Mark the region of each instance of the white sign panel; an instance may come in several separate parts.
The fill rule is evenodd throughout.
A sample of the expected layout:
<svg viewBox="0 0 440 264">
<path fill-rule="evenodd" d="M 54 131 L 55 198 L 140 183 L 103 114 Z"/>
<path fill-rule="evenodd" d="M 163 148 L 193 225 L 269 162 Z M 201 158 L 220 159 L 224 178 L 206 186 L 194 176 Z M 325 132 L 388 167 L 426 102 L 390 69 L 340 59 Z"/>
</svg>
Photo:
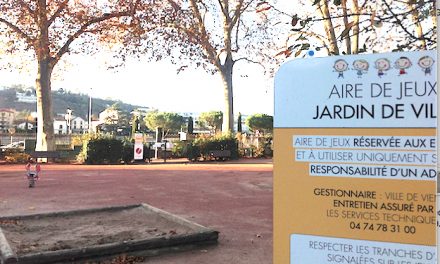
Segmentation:
<svg viewBox="0 0 440 264">
<path fill-rule="evenodd" d="M 136 133 L 134 139 L 135 137 L 134 152 L 134 159 L 137 160 L 142 160 L 143 158 L 143 134 L 139 133 Z"/>
<path fill-rule="evenodd" d="M 291 234 L 291 264 L 331 264 L 335 263 L 354 264 L 437 264 L 436 250 L 436 247 L 432 246 L 414 245 L 384 242 L 337 238 L 296 234 Z"/>
<path fill-rule="evenodd" d="M 275 78 L 274 147 L 274 264 L 432 264 L 437 262 L 436 249 L 436 232 L 437 128 L 437 51 L 413 51 L 409 52 L 338 56 L 292 60 L 282 65 Z"/>
<path fill-rule="evenodd" d="M 305 60 L 295 60 L 285 63 L 278 72 L 276 81 L 274 126 L 278 128 L 301 127 L 382 127 L 386 128 L 399 127 L 436 127 L 436 103 L 437 85 L 435 76 L 437 56 L 435 51 L 419 51 L 421 52 L 368 54 L 363 59 L 361 55 L 338 57 L 333 60 L 329 59 L 313 58 Z M 297 87 L 308 87 L 303 89 Z M 297 72 L 302 74 L 293 74 Z"/>
</svg>

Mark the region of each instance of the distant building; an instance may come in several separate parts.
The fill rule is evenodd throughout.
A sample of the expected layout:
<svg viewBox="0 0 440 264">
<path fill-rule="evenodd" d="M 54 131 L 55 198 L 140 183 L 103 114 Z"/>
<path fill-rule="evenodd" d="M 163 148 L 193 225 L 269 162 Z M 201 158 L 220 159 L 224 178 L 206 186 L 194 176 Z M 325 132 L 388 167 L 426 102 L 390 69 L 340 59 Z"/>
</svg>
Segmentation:
<svg viewBox="0 0 440 264">
<path fill-rule="evenodd" d="M 93 118 L 92 119 L 91 125 L 91 129 L 93 132 L 97 132 L 99 127 L 100 126 L 104 123 L 100 120 L 97 120 Z M 85 123 L 88 124 L 88 123 L 89 122 Z M 88 129 L 88 126 L 87 127 Z"/>
<path fill-rule="evenodd" d="M 143 117 L 147 115 L 150 112 L 152 112 L 156 110 L 157 109 L 147 107 L 144 107 L 135 109 L 131 112 L 130 113 L 131 115 L 139 117 Z"/>
<path fill-rule="evenodd" d="M 81 134 L 87 131 L 88 128 L 87 123 L 83 118 L 79 117 L 73 117 L 71 121 L 71 127 L 72 133 Z"/>
<path fill-rule="evenodd" d="M 57 116 L 54 120 L 53 124 L 54 128 L 54 134 L 67 134 L 67 122 L 64 118 L 58 117 Z"/>
<path fill-rule="evenodd" d="M 70 129 L 70 133 L 75 134 L 82 134 L 88 131 L 88 122 L 84 119 L 82 117 L 72 116 L 71 118 Z M 69 134 L 69 128 L 67 118 L 65 114 L 58 114 L 54 119 L 54 133 L 57 134 Z"/>
<path fill-rule="evenodd" d="M 117 124 L 119 119 L 119 114 L 118 110 L 112 108 L 108 108 L 103 111 L 99 113 L 99 120 L 101 123 L 112 124 Z"/>
<path fill-rule="evenodd" d="M 35 103 L 37 102 L 37 98 L 36 95 L 35 90 L 28 88 L 30 89 L 26 89 L 25 92 L 16 92 L 16 97 L 18 102 L 31 103 Z"/>
<path fill-rule="evenodd" d="M 9 128 L 12 128 L 13 126 L 16 114 L 15 110 L 11 109 L 0 108 L 0 131 L 5 132 L 7 132 Z"/>
<path fill-rule="evenodd" d="M 34 124 L 33 124 L 30 122 L 23 122 L 17 125 L 17 127 L 18 129 L 26 131 L 32 130 L 34 128 Z M 26 127 L 27 125 L 27 129 Z"/>
</svg>

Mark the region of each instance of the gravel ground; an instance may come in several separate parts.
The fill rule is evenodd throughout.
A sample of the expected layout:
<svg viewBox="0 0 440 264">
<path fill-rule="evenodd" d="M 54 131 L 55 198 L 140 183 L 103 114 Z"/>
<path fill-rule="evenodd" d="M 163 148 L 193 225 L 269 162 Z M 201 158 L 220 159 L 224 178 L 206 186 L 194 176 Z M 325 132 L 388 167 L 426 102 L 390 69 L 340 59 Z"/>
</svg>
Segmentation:
<svg viewBox="0 0 440 264">
<path fill-rule="evenodd" d="M 41 178 L 34 189 L 27 188 L 23 165 L 0 165 L 0 215 L 5 216 L 48 212 L 142 203 L 146 203 L 218 231 L 220 236 L 218 245 L 177 253 L 168 254 L 144 259 L 142 263 L 166 264 L 170 263 L 189 264 L 219 264 L 272 263 L 272 165 L 269 159 L 259 161 L 241 161 L 237 163 L 158 164 L 125 166 L 121 165 L 106 166 L 60 165 L 55 164 L 43 165 Z"/>
</svg>

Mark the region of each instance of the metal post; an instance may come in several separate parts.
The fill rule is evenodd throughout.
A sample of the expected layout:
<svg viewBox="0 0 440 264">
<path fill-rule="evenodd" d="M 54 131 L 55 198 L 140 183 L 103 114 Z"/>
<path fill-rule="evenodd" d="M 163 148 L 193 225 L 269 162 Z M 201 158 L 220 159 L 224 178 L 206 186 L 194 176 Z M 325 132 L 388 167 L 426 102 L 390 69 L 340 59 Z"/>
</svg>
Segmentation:
<svg viewBox="0 0 440 264">
<path fill-rule="evenodd" d="M 167 146 L 166 146 L 168 141 L 167 140 L 163 140 L 164 144 L 164 163 L 166 163 L 166 158 L 167 154 L 166 150 L 167 152 Z"/>
<path fill-rule="evenodd" d="M 72 113 L 73 111 L 69 108 L 67 108 L 66 111 L 65 120 L 66 118 L 67 130 L 67 134 L 71 134 L 72 132 L 71 125 Z"/>
<path fill-rule="evenodd" d="M 90 88 L 89 99 L 89 107 L 88 120 L 89 118 L 88 123 L 88 133 L 91 134 L 92 132 L 92 98 L 91 94 L 92 88 Z"/>
<path fill-rule="evenodd" d="M 439 144 L 440 140 L 440 135 L 438 126 L 440 118 L 439 113 L 440 115 L 440 109 L 439 104 L 440 100 L 440 96 L 437 92 L 437 120 L 436 137 L 437 157 L 439 156 L 440 152 Z M 436 167 L 437 169 L 437 188 L 436 192 L 437 194 L 436 205 L 437 215 L 436 213 L 437 219 L 437 224 L 439 220 L 440 207 L 438 198 L 440 194 L 439 193 L 439 182 L 440 170 L 439 166 L 440 162 L 437 161 Z M 438 26 L 440 22 L 440 18 L 438 14 L 440 9 L 440 1 L 436 0 L 436 11 L 435 13 L 437 21 L 437 53 L 438 51 L 440 33 L 438 29 Z M 437 247 L 437 255 L 440 249 L 440 245 L 439 241 L 440 237 L 440 227 L 437 226 L 436 239 Z M 437 80 L 440 75 L 440 67 L 438 67 L 439 64 L 437 63 Z M 437 263 L 440 264 L 440 257 L 437 256 Z"/>
</svg>

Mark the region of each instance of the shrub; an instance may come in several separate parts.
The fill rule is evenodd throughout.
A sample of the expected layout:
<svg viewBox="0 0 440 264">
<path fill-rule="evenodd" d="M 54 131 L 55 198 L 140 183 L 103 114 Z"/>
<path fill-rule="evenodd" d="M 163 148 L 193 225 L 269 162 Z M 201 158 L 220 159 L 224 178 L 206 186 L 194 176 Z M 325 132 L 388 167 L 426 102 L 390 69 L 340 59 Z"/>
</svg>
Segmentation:
<svg viewBox="0 0 440 264">
<path fill-rule="evenodd" d="M 264 157 L 273 157 L 273 145 L 272 147 L 273 141 L 273 137 L 271 136 L 265 136 L 264 148 L 263 153 Z"/>
<path fill-rule="evenodd" d="M 87 159 L 88 145 L 89 141 L 100 138 L 99 137 L 99 135 L 95 134 L 83 134 L 83 135 L 76 137 L 73 138 L 73 142 L 74 146 L 80 146 L 81 144 L 81 149 L 77 155 L 76 157 L 77 161 L 81 163 L 85 163 Z"/>
<path fill-rule="evenodd" d="M 152 148 L 150 143 L 146 143 L 145 145 L 144 143 L 144 153 L 143 157 L 145 161 L 146 160 L 149 159 L 154 158 L 155 152 L 153 148 Z"/>
<path fill-rule="evenodd" d="M 272 141 L 272 137 L 270 136 L 265 136 L 265 137 L 260 140 L 259 139 L 259 144 L 258 146 L 252 145 L 250 145 L 250 150 L 252 155 L 250 156 L 258 158 L 266 157 L 265 158 L 273 157 Z M 243 149 L 243 153 L 247 151 Z M 246 153 L 249 154 L 245 156 L 249 156 L 250 153 Z"/>
<path fill-rule="evenodd" d="M 185 145 L 183 149 L 183 156 L 181 157 L 186 157 L 188 160 L 193 161 L 197 161 L 200 156 L 201 158 L 200 147 L 190 142 Z"/>
<path fill-rule="evenodd" d="M 122 158 L 121 156 L 122 162 L 123 160 L 125 164 L 128 164 L 133 161 L 134 155 L 133 151 L 134 147 L 134 144 L 132 144 L 124 143 L 122 149 Z"/>
<path fill-rule="evenodd" d="M 254 133 L 256 130 L 260 130 L 262 132 L 267 133 L 273 131 L 273 116 L 268 115 L 264 114 L 254 114 L 256 115 L 249 116 L 246 120 L 246 124 Z"/>
<path fill-rule="evenodd" d="M 19 149 L 6 149 L 3 154 L 4 154 L 5 160 L 8 163 L 26 163 L 28 160 L 30 156 Z"/>
<path fill-rule="evenodd" d="M 121 141 L 116 139 L 108 138 L 99 138 L 97 139 L 93 139 L 88 142 L 87 147 L 87 153 L 86 164 L 115 164 L 120 162 L 122 158 L 123 149 L 123 145 Z"/>
<path fill-rule="evenodd" d="M 180 142 L 173 142 L 172 155 L 172 157 L 176 158 L 180 158 L 188 156 L 187 155 L 186 151 L 187 149 L 187 143 L 182 141 L 178 141 Z"/>
<path fill-rule="evenodd" d="M 236 139 L 231 135 L 222 135 L 218 136 L 210 137 L 206 138 L 202 137 L 195 140 L 193 148 L 196 147 L 196 149 L 204 159 L 209 159 L 209 151 L 216 150 L 231 150 L 231 159 L 238 159 L 239 155 L 238 150 L 238 143 Z M 196 154 L 193 149 L 191 153 Z"/>
</svg>

